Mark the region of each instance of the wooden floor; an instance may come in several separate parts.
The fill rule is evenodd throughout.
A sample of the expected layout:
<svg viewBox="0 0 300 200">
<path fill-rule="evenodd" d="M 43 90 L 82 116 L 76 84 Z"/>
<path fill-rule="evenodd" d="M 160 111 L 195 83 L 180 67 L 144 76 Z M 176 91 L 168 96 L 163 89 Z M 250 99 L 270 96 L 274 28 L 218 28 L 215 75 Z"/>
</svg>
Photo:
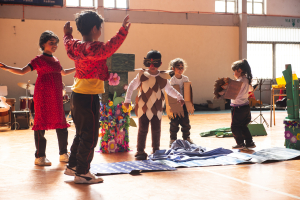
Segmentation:
<svg viewBox="0 0 300 200">
<path fill-rule="evenodd" d="M 182 199 L 200 199 L 233 200 L 237 199 L 270 200 L 300 199 L 300 160 L 296 160 L 263 164 L 250 164 L 206 167 L 180 168 L 175 171 L 142 173 L 141 175 L 116 175 L 104 176 L 104 183 L 91 185 L 84 185 L 74 184 L 72 177 L 64 175 L 65 164 L 59 162 L 57 139 L 55 131 L 46 131 L 46 137 L 48 141 L 46 154 L 48 159 L 52 162 L 52 166 L 48 167 L 34 166 L 34 153 L 35 149 L 32 129 L 12 131 L 2 127 L 0 131 L 0 200 L 17 199 L 27 200 L 78 199 L 90 200 L 98 199 L 115 200 L 119 199 L 136 200 L 153 199 L 157 200 Z M 230 149 L 235 143 L 233 138 L 200 137 L 199 133 L 206 130 L 230 126 L 230 112 L 212 112 L 208 114 L 197 114 L 190 117 L 191 123 L 191 137 L 196 144 L 205 147 L 214 148 L 221 147 Z M 266 128 L 268 136 L 253 137 L 256 144 L 255 151 L 271 147 L 284 147 L 284 127 L 282 121 L 287 115 L 286 111 L 276 111 L 276 126 Z M 95 153 L 93 163 L 102 163 L 128 161 L 134 160 L 137 134 L 137 128 L 131 127 L 129 133 L 131 151 L 127 153 L 105 154 Z M 165 115 L 162 121 L 162 131 L 161 148 L 168 148 L 169 140 L 169 121 Z M 73 125 L 69 130 L 69 146 L 70 146 L 75 133 Z M 151 153 L 151 139 L 148 135 L 146 152 Z M 269 111 L 264 111 L 263 115 L 269 124 L 270 115 Z M 252 111 L 252 118 L 256 117 L 260 113 Z M 181 133 L 178 133 L 178 138 L 181 138 Z"/>
</svg>

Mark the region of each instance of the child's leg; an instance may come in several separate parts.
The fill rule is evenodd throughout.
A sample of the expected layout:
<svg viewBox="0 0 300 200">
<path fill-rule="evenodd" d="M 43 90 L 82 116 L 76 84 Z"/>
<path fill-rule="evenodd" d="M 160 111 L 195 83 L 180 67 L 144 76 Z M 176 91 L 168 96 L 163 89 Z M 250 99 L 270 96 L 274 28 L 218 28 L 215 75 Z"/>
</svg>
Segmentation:
<svg viewBox="0 0 300 200">
<path fill-rule="evenodd" d="M 181 125 L 182 137 L 185 141 L 186 140 L 190 137 L 190 131 L 191 127 L 190 124 L 189 115 L 187 111 L 185 104 L 183 107 L 184 111 L 184 117 L 180 117 L 179 120 L 180 125 Z"/>
<path fill-rule="evenodd" d="M 73 102 L 72 109 L 72 115 L 74 123 L 76 127 L 76 135 L 73 142 L 71 149 L 70 161 L 69 162 L 69 167 L 73 167 L 74 157 L 76 157 L 76 170 L 77 174 L 84 174 L 88 173 L 90 168 L 90 164 L 93 158 L 94 153 L 94 149 L 97 144 L 98 137 L 99 133 L 99 115 L 100 117 L 99 111 L 100 107 L 99 100 L 99 95 L 89 95 L 74 93 L 73 91 L 72 96 L 72 104 Z"/>
<path fill-rule="evenodd" d="M 67 148 L 68 142 L 68 132 L 67 128 L 63 128 L 65 129 L 56 129 L 57 136 L 58 140 L 59 150 L 59 154 L 62 155 L 68 152 Z"/>
<path fill-rule="evenodd" d="M 159 150 L 160 146 L 161 127 L 161 119 L 160 121 L 156 115 L 155 114 L 151 120 L 151 124 L 152 140 L 152 144 L 153 152 L 154 154 L 156 150 Z"/>
<path fill-rule="evenodd" d="M 247 145 L 251 144 L 253 141 L 253 139 L 248 127 L 248 125 L 251 121 L 251 111 L 250 106 L 245 106 L 247 107 L 243 107 L 243 113 L 244 111 L 246 118 L 245 116 L 244 126 L 242 128 L 242 132 Z"/>
<path fill-rule="evenodd" d="M 143 114 L 139 119 L 138 138 L 137 136 L 137 154 L 141 154 L 145 153 L 145 149 L 146 141 L 149 125 L 149 120 L 146 115 L 147 114 Z"/>
<path fill-rule="evenodd" d="M 45 130 L 35 130 L 34 132 L 35 144 L 36 148 L 35 157 L 37 158 L 46 156 L 45 154 L 46 148 L 46 144 L 47 142 L 45 137 L 44 136 L 45 134 Z"/>
<path fill-rule="evenodd" d="M 231 130 L 233 134 L 234 138 L 236 141 L 237 145 L 244 145 L 243 128 L 245 119 L 245 115 L 242 111 L 241 108 L 243 107 L 232 107 L 231 110 L 232 117 Z"/>
<path fill-rule="evenodd" d="M 178 116 L 174 116 L 174 118 L 171 118 L 170 125 L 170 139 L 173 140 L 177 140 L 177 134 L 179 130 L 179 118 Z"/>
</svg>

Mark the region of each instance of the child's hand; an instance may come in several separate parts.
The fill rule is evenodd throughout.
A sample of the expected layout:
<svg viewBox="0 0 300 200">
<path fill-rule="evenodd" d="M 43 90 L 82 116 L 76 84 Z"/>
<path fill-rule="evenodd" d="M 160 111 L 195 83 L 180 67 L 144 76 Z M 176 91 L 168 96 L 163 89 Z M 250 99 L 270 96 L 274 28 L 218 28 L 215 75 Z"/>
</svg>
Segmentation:
<svg viewBox="0 0 300 200">
<path fill-rule="evenodd" d="M 70 27 L 70 22 L 69 21 L 65 23 L 67 24 L 64 25 L 64 32 L 65 36 L 67 34 L 72 34 L 73 30 L 71 26 Z"/>
<path fill-rule="evenodd" d="M 127 110 L 129 107 L 130 103 L 124 103 L 124 105 L 126 108 Z"/>
<path fill-rule="evenodd" d="M 177 102 L 181 104 L 182 107 L 184 104 L 184 100 L 180 100 Z"/>
<path fill-rule="evenodd" d="M 131 23 L 129 21 L 128 23 L 129 17 L 129 15 L 128 15 L 124 18 L 122 26 L 126 29 L 124 30 L 127 30 L 128 31 L 130 27 Z"/>
</svg>

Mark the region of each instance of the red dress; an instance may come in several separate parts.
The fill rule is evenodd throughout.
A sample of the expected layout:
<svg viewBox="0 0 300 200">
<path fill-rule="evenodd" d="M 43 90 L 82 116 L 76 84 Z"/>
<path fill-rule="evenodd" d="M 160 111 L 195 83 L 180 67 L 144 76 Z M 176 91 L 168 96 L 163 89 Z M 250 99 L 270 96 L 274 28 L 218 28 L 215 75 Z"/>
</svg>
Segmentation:
<svg viewBox="0 0 300 200">
<path fill-rule="evenodd" d="M 38 130 L 61 129 L 66 128 L 70 126 L 66 121 L 65 115 L 63 107 L 63 100 L 62 91 L 63 89 L 61 72 L 62 68 L 58 59 L 49 55 L 40 55 L 30 61 L 29 65 L 33 70 L 37 70 L 38 76 L 35 84 L 34 95 L 34 107 L 35 111 L 34 124 L 32 130 Z"/>
</svg>

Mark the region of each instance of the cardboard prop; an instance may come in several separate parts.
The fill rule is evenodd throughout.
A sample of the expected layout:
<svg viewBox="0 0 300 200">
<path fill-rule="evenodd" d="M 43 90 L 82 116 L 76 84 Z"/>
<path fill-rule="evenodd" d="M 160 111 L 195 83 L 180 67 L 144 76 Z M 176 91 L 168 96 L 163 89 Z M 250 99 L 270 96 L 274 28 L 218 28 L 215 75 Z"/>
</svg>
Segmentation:
<svg viewBox="0 0 300 200">
<path fill-rule="evenodd" d="M 183 108 L 177 101 L 177 99 L 175 99 L 166 94 L 167 98 L 166 99 L 166 111 L 169 118 L 174 118 L 174 116 L 184 117 L 184 112 Z M 192 93 L 192 89 L 191 82 L 184 82 L 184 100 L 187 110 L 189 114 L 193 114 L 194 112 L 193 97 Z M 179 92 L 180 92 L 180 89 L 179 85 L 173 85 L 174 88 Z"/>
<path fill-rule="evenodd" d="M 243 83 L 239 81 L 235 81 L 227 77 L 228 78 L 222 78 L 215 81 L 214 90 L 214 99 L 236 99 L 237 96 L 241 88 L 242 84 Z"/>
</svg>

